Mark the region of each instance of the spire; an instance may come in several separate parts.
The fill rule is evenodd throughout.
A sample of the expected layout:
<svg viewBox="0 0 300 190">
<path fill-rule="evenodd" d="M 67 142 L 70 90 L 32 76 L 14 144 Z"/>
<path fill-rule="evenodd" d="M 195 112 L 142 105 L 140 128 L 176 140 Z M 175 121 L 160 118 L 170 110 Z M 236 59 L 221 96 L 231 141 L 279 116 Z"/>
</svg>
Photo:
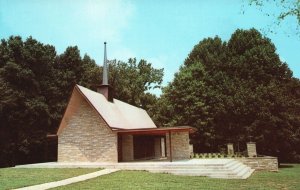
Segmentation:
<svg viewBox="0 0 300 190">
<path fill-rule="evenodd" d="M 108 85 L 108 66 L 107 62 L 108 63 L 107 59 L 106 46 L 106 42 L 104 42 L 104 55 L 103 70 L 103 76 L 102 85 Z"/>
<path fill-rule="evenodd" d="M 108 64 L 106 50 L 106 42 L 104 42 L 104 54 L 103 71 L 103 77 L 102 84 L 97 87 L 97 92 L 102 94 L 108 101 L 113 102 L 113 89 L 108 83 Z"/>
</svg>

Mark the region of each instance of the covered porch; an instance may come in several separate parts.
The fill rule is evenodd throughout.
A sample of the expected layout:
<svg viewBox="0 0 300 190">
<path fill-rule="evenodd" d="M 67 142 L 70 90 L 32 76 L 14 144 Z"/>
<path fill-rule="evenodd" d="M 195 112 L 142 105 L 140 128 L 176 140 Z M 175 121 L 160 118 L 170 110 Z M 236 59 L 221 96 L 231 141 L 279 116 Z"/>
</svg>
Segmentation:
<svg viewBox="0 0 300 190">
<path fill-rule="evenodd" d="M 158 128 L 144 129 L 118 130 L 117 129 L 118 139 L 118 162 L 123 162 L 152 160 L 168 160 L 171 162 L 174 160 L 182 159 L 186 159 L 190 158 L 189 143 L 189 135 L 193 130 L 193 128 L 185 126 L 187 127 Z"/>
</svg>

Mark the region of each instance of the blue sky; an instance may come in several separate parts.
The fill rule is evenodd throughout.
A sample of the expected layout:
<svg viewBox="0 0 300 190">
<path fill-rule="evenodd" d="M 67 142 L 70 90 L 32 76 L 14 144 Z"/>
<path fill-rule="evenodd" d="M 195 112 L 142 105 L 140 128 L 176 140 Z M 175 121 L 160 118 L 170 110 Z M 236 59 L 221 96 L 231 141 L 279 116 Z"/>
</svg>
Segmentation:
<svg viewBox="0 0 300 190">
<path fill-rule="evenodd" d="M 170 1 L 166 0 L 139 0 L 135 1 L 125 0 L 48 0 L 0 0 L 0 38 L 7 38 L 12 35 L 19 35 L 26 39 L 29 35 L 41 42 L 54 45 L 58 53 L 62 53 L 68 46 L 77 45 L 81 51 L 82 55 L 86 53 L 96 60 L 97 64 L 102 64 L 103 58 L 103 42 L 108 41 L 108 59 L 126 60 L 130 57 L 143 58 L 150 62 L 156 67 L 165 69 L 164 85 L 170 82 L 184 60 L 195 45 L 204 38 L 218 36 L 227 41 L 237 28 L 248 29 L 252 27 L 263 30 L 271 26 L 277 33 L 265 33 L 275 45 L 282 61 L 287 62 L 295 77 L 300 78 L 300 37 L 295 34 L 296 20 L 292 18 L 288 19 L 278 27 L 273 25 L 274 17 L 269 17 L 255 7 L 249 7 L 246 0 L 177 0 Z M 278 6 L 270 5 L 267 10 L 275 13 L 279 11 Z"/>
</svg>

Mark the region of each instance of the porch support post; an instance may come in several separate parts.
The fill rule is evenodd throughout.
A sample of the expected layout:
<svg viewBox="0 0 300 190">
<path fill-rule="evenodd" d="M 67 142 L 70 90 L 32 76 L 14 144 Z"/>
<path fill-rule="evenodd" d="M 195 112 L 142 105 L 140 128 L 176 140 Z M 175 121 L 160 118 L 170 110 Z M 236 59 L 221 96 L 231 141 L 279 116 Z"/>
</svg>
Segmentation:
<svg viewBox="0 0 300 190">
<path fill-rule="evenodd" d="M 134 152 L 133 147 L 134 149 L 133 145 L 134 147 L 133 139 L 133 135 L 123 135 L 122 138 L 122 161 L 133 161 L 134 159 Z"/>
<path fill-rule="evenodd" d="M 169 142 L 170 156 L 170 162 L 172 162 L 172 149 L 171 136 L 171 132 L 169 129 Z"/>
</svg>

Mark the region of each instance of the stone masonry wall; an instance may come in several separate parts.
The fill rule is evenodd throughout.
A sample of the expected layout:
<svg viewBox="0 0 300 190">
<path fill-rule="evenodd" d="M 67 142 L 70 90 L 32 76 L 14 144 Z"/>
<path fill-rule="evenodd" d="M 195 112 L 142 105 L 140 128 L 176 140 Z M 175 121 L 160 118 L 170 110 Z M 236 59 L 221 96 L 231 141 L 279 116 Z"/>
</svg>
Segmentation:
<svg viewBox="0 0 300 190">
<path fill-rule="evenodd" d="M 245 164 L 253 169 L 257 170 L 270 171 L 278 171 L 278 159 L 276 157 L 272 157 L 266 156 L 264 157 L 257 157 L 241 158 L 236 160 L 238 160 Z"/>
<path fill-rule="evenodd" d="M 190 158 L 189 143 L 189 133 L 187 132 L 172 132 L 171 136 L 172 138 L 172 151 L 173 159 L 188 159 Z"/>
<path fill-rule="evenodd" d="M 80 103 L 77 110 L 70 118 L 66 123 L 66 126 L 61 132 L 58 136 L 58 162 L 118 162 L 117 143 L 117 135 L 114 133 L 107 127 L 105 122 L 96 112 L 82 97 L 78 101 L 78 96 L 76 101 Z"/>
<path fill-rule="evenodd" d="M 165 146 L 166 142 L 165 144 L 165 139 L 163 138 L 161 138 L 161 155 L 162 153 L 161 157 L 166 157 L 166 144 Z"/>
<path fill-rule="evenodd" d="M 170 149 L 169 146 L 170 148 L 169 141 L 169 133 L 166 133 L 166 156 L 169 160 L 170 156 Z"/>
<path fill-rule="evenodd" d="M 234 154 L 234 150 L 233 145 L 232 143 L 228 143 L 227 146 L 227 154 L 229 155 L 233 155 Z"/>
<path fill-rule="evenodd" d="M 155 138 L 154 141 L 154 148 L 155 158 L 161 158 L 162 154 L 161 153 L 161 138 Z"/>
<path fill-rule="evenodd" d="M 249 157 L 256 157 L 257 156 L 256 147 L 256 143 L 254 142 L 248 142 L 247 145 L 247 153 Z"/>
<path fill-rule="evenodd" d="M 122 161 L 130 161 L 134 160 L 133 140 L 133 136 L 131 135 L 123 135 L 122 138 Z"/>
<path fill-rule="evenodd" d="M 189 143 L 189 132 L 172 132 L 171 135 L 172 152 L 172 156 L 173 160 L 188 159 L 190 158 Z M 167 134 L 166 136 L 167 154 L 168 159 L 170 155 L 169 144 L 169 134 Z"/>
</svg>

